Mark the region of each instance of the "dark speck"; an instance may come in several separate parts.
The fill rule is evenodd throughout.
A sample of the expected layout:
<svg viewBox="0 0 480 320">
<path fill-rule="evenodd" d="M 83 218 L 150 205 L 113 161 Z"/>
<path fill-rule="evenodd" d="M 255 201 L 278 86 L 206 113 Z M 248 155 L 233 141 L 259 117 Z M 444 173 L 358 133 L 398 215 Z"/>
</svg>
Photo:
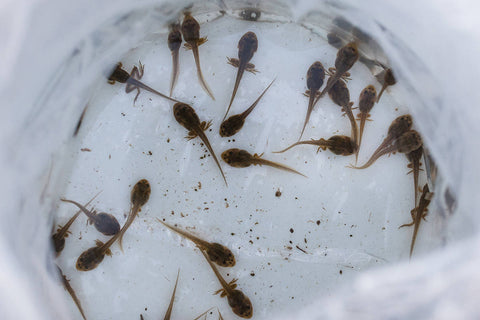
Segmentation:
<svg viewBox="0 0 480 320">
<path fill-rule="evenodd" d="M 290 233 L 293 233 L 294 231 L 294 229 L 292 228 L 290 228 Z"/>
</svg>

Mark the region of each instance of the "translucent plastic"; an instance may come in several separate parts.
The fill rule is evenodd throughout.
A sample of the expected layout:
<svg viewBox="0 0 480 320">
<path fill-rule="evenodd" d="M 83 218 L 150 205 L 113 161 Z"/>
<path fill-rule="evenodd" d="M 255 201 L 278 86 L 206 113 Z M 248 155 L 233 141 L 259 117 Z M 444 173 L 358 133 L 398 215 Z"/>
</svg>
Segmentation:
<svg viewBox="0 0 480 320">
<path fill-rule="evenodd" d="M 420 259 L 360 275 L 354 282 L 331 297 L 300 311 L 303 319 L 329 318 L 386 318 L 393 317 L 416 318 L 474 318 L 478 316 L 477 300 L 480 281 L 478 269 L 479 221 L 476 204 L 480 174 L 476 167 L 478 160 L 479 113 L 476 106 L 480 93 L 475 87 L 479 66 L 476 62 L 480 53 L 478 23 L 470 13 L 479 7 L 472 1 L 463 1 L 443 7 L 440 2 L 406 2 L 362 1 L 361 5 L 349 1 L 317 4 L 301 0 L 292 7 L 264 1 L 265 11 L 278 13 L 300 23 L 310 23 L 329 12 L 329 16 L 341 15 L 360 26 L 380 44 L 403 85 L 402 98 L 410 102 L 409 107 L 441 173 L 442 180 L 437 180 L 435 192 L 438 200 L 430 209 L 432 213 L 446 215 L 448 224 L 437 226 L 444 235 L 446 247 Z M 54 194 L 63 189 L 60 166 L 68 170 L 71 163 L 60 162 L 62 145 L 69 137 L 89 97 L 90 85 L 99 77 L 98 70 L 102 70 L 139 42 L 145 34 L 161 29 L 173 14 L 181 10 L 180 2 L 136 1 L 73 2 L 49 1 L 38 3 L 31 1 L 2 2 L 0 9 L 2 56 L 5 66 L 0 72 L 0 96 L 3 114 L 0 125 L 2 144 L 1 162 L 2 174 L 2 223 L 0 227 L 0 309 L 5 319 L 37 319 L 68 318 L 63 302 L 63 294 L 54 277 L 54 269 L 48 249 L 51 221 L 45 221 L 46 214 L 55 210 L 53 199 L 45 196 L 44 189 Z M 205 13 L 213 8 L 240 10 L 237 2 L 205 5 Z M 447 188 L 457 202 L 452 214 L 448 209 Z M 52 162 L 58 169 L 49 177 Z"/>
</svg>

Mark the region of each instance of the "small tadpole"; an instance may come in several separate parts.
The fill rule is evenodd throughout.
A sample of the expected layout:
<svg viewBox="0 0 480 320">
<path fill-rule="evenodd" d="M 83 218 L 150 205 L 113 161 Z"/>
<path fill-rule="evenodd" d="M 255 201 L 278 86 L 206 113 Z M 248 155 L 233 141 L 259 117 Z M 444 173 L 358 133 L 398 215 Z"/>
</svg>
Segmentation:
<svg viewBox="0 0 480 320">
<path fill-rule="evenodd" d="M 243 9 L 240 13 L 240 17 L 245 20 L 250 21 L 257 21 L 260 17 L 261 15 L 261 11 L 255 8 L 245 8 L 247 9 Z"/>
</svg>

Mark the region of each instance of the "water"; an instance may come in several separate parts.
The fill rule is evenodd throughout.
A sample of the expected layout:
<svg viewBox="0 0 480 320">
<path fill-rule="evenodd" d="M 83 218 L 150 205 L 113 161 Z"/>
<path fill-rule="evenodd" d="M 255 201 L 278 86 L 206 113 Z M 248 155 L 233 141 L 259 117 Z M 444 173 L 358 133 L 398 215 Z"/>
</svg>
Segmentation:
<svg viewBox="0 0 480 320">
<path fill-rule="evenodd" d="M 213 120 L 213 126 L 206 133 L 218 157 L 227 148 L 241 148 L 289 166 L 305 174 L 306 178 L 267 167 L 232 168 L 222 163 L 229 186 L 225 185 L 213 160 L 199 139 L 186 141 L 187 131 L 173 119 L 172 103 L 144 91 L 133 105 L 134 93 L 126 95 L 123 84 L 109 85 L 101 78 L 91 99 L 79 134 L 67 153 L 74 163 L 63 197 L 84 203 L 99 191 L 103 191 L 94 203 L 98 210 L 114 214 L 123 225 L 129 209 L 129 197 L 132 186 L 141 178 L 149 179 L 152 187 L 151 198 L 125 235 L 123 254 L 115 243 L 112 248 L 113 257 L 106 257 L 97 269 L 89 272 L 75 271 L 75 262 L 81 252 L 94 245 L 96 239 L 107 240 L 92 227 L 85 225 L 83 216 L 71 227 L 72 233 L 58 262 L 76 290 L 89 319 L 136 319 L 141 312 L 148 319 L 161 318 L 166 310 L 179 268 L 180 277 L 173 313 L 173 318 L 192 319 L 210 307 L 218 307 L 224 317 L 232 318 L 226 299 L 211 294 L 220 287 L 208 265 L 194 245 L 165 229 L 156 219 L 163 219 L 210 241 L 219 242 L 232 249 L 237 259 L 236 267 L 220 270 L 227 280 L 237 278 L 238 287 L 253 301 L 255 319 L 264 319 L 300 309 L 319 295 L 328 295 L 341 285 L 349 282 L 361 271 L 408 258 L 412 230 L 397 227 L 410 221 L 410 211 L 413 207 L 413 178 L 408 173 L 406 157 L 402 154 L 381 158 L 370 168 L 363 170 L 345 168 L 355 158 L 336 156 L 326 150 L 319 153 L 311 146 L 300 146 L 282 154 L 272 154 L 296 141 L 304 120 L 308 99 L 304 96 L 306 71 L 313 61 L 319 60 L 327 67 L 333 66 L 337 50 L 325 41 L 324 36 L 307 27 L 292 23 L 244 21 L 225 16 L 201 24 L 201 36 L 208 36 L 208 42 L 200 47 L 200 57 L 203 73 L 216 98 L 213 102 L 198 84 L 192 52 L 180 49 L 180 75 L 174 94 L 177 99 L 191 103 L 201 120 Z M 245 110 L 272 80 L 276 80 L 238 134 L 230 138 L 220 138 L 217 132 L 232 91 L 236 69 L 228 65 L 225 57 L 237 57 L 237 41 L 247 31 L 256 32 L 260 46 L 252 61 L 260 72 L 256 75 L 245 73 L 230 113 L 235 114 Z M 166 43 L 167 33 L 151 34 L 142 45 L 127 52 L 121 60 L 127 70 L 140 60 L 145 66 L 143 82 L 167 94 L 170 85 L 171 56 Z M 392 120 L 410 111 L 395 95 L 396 86 L 386 91 L 371 113 L 372 120 L 366 124 L 358 163 L 364 163 L 383 139 Z M 335 134 L 350 135 L 350 123 L 328 97 L 323 97 L 316 106 L 303 138 L 327 138 Z M 348 82 L 351 100 L 356 103 L 361 90 L 371 83 L 379 90 L 380 85 L 365 65 L 358 62 L 351 70 L 352 80 Z M 428 251 L 435 243 L 435 231 L 431 223 L 423 223 L 417 240 L 415 255 Z M 57 223 L 63 224 L 76 211 L 70 204 L 59 204 Z M 72 314 L 81 319 L 74 306 L 71 302 Z M 421 173 L 420 186 L 426 182 Z M 215 311 L 209 318 L 217 319 Z"/>
</svg>

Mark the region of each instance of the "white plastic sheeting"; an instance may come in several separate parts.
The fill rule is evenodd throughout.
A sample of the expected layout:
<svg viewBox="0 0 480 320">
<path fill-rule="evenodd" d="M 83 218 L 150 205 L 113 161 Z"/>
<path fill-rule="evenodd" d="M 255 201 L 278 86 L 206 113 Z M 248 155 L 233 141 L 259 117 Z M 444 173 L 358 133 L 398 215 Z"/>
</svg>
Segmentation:
<svg viewBox="0 0 480 320">
<path fill-rule="evenodd" d="M 53 206 L 42 193 L 48 180 L 48 191 L 62 188 L 61 165 L 68 169 L 68 161 L 60 164 L 58 151 L 69 136 L 87 100 L 88 84 L 98 76 L 98 72 L 142 38 L 141 32 L 162 28 L 171 13 L 180 10 L 180 3 L 159 5 L 158 1 L 74 1 L 3 1 L 0 5 L 0 30 L 2 67 L 0 71 L 1 135 L 2 198 L 0 233 L 0 307 L 3 319 L 38 319 L 69 318 L 63 304 L 63 294 L 53 278 L 54 270 L 48 250 L 51 221 L 45 220 Z M 360 3 L 346 1 L 331 3 L 333 7 L 374 37 L 382 46 L 404 87 L 402 98 L 411 101 L 412 112 L 444 179 L 457 199 L 457 209 L 448 220 L 445 248 L 421 259 L 360 275 L 355 282 L 345 288 L 339 288 L 338 294 L 300 311 L 303 319 L 338 318 L 416 318 L 420 319 L 477 318 L 480 313 L 476 297 L 480 287 L 478 217 L 476 205 L 480 172 L 476 167 L 478 157 L 479 113 L 476 108 L 480 93 L 476 88 L 476 77 L 479 73 L 480 39 L 479 24 L 473 12 L 479 12 L 475 1 L 458 1 L 454 4 L 446 1 L 381 1 L 367 0 Z M 313 1 L 299 1 L 292 4 L 293 15 L 297 20 L 326 4 Z M 47 179 L 52 162 L 57 166 L 57 175 Z M 54 92 L 56 96 L 45 96 L 49 92 Z M 145 27 L 145 21 L 153 22 Z M 285 318 L 299 318 L 293 315 Z"/>
</svg>

